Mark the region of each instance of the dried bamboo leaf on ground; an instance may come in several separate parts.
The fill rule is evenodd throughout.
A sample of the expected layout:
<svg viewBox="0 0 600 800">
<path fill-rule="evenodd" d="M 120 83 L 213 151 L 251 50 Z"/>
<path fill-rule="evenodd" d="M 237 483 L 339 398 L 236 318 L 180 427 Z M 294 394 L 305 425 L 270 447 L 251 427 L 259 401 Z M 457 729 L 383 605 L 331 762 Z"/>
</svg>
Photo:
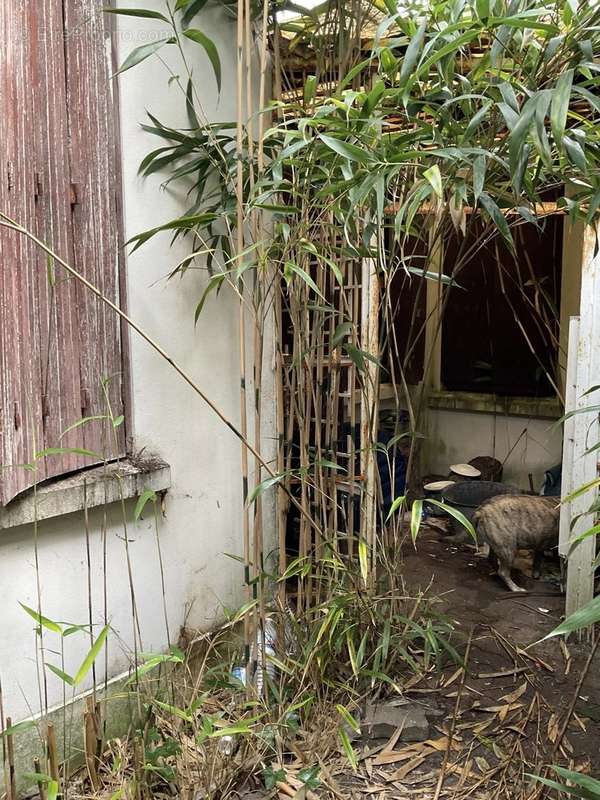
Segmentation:
<svg viewBox="0 0 600 800">
<path fill-rule="evenodd" d="M 389 778 L 389 782 L 397 781 L 401 781 L 410 773 L 424 762 L 426 758 L 423 754 L 414 758 L 394 773 Z"/>
<path fill-rule="evenodd" d="M 374 761 L 374 766 L 383 766 L 409 760 L 416 757 L 425 757 L 437 751 L 432 748 L 426 748 L 418 749 L 412 748 L 407 750 L 399 751 L 393 753 L 383 754 L 379 757 L 381 760 Z"/>
<path fill-rule="evenodd" d="M 525 682 L 511 693 L 500 697 L 500 700 L 505 702 L 509 705 L 514 703 L 526 692 L 529 684 Z"/>
</svg>

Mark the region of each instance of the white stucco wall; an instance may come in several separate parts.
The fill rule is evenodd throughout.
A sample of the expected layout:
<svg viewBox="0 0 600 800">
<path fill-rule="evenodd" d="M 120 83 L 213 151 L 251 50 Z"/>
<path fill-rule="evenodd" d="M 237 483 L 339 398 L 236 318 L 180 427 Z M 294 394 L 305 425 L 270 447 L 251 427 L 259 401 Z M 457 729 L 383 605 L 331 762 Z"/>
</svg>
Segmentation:
<svg viewBox="0 0 600 800">
<path fill-rule="evenodd" d="M 493 415 L 488 413 L 447 410 L 430 410 L 428 418 L 428 437 L 425 447 L 424 467 L 429 472 L 448 475 L 448 466 L 454 463 L 466 463 L 476 456 L 493 456 L 504 463 L 503 481 L 515 484 L 525 490 L 529 489 L 528 474 L 532 472 L 536 491 L 542 485 L 545 470 L 562 461 L 562 429 L 550 419 L 536 419 L 518 416 Z"/>
<path fill-rule="evenodd" d="M 242 566 L 223 553 L 242 553 L 241 512 L 240 443 L 162 359 L 133 333 L 130 343 L 134 446 L 156 454 L 171 465 L 172 486 L 167 495 L 161 529 L 169 622 L 174 639 L 185 619 L 190 627 L 209 628 L 221 617 L 223 606 L 234 607 L 243 600 Z M 234 424 L 239 425 L 238 304 L 227 289 L 209 300 L 196 328 L 193 323 L 194 311 L 208 279 L 205 272 L 193 269 L 182 280 L 164 281 L 169 269 L 189 251 L 184 244 L 170 249 L 169 233 L 158 236 L 126 260 L 129 314 L 167 349 Z M 161 175 L 142 181 L 136 172 L 143 155 L 163 143 L 139 129 L 148 109 L 166 123 L 186 125 L 183 98 L 158 59 L 152 57 L 119 78 L 122 148 L 125 239 L 179 215 L 187 208 L 179 195 L 160 190 Z M 20 608 L 19 601 L 36 608 L 37 596 L 32 527 L 0 531 L 0 669 L 5 713 L 18 720 L 40 711 L 33 622 Z M 53 619 L 85 624 L 88 617 L 86 553 L 83 515 L 74 514 L 40 523 L 38 537 L 43 613 Z M 152 515 L 133 525 L 133 501 L 126 504 L 134 584 L 144 651 L 159 651 L 167 645 Z M 116 632 L 109 641 L 109 672 L 112 677 L 129 667 L 132 642 L 131 604 L 120 506 L 109 507 L 106 539 L 109 617 Z M 202 48 L 190 42 L 188 48 L 208 119 L 235 120 L 235 22 L 216 7 L 202 12 L 201 29 L 213 38 L 222 58 L 223 92 L 218 99 L 213 73 Z M 103 603 L 102 508 L 91 512 L 92 604 L 94 621 L 101 624 Z M 163 35 L 162 22 L 119 16 L 116 36 L 120 63 L 134 47 L 149 41 L 148 32 Z M 268 459 L 274 445 L 272 360 L 267 353 L 264 380 L 264 452 Z M 75 672 L 90 642 L 75 634 L 65 640 L 67 672 Z M 48 673 L 48 705 L 62 701 L 61 680 Z M 158 0 L 128 0 L 122 6 L 164 8 Z M 174 48 L 165 48 L 160 55 L 171 60 L 175 73 L 183 74 Z M 265 529 L 267 550 L 274 534 L 267 507 Z M 56 635 L 48 634 L 45 646 L 56 649 Z M 45 659 L 58 664 L 57 657 L 49 651 Z M 98 679 L 103 676 L 103 660 L 98 666 Z"/>
</svg>

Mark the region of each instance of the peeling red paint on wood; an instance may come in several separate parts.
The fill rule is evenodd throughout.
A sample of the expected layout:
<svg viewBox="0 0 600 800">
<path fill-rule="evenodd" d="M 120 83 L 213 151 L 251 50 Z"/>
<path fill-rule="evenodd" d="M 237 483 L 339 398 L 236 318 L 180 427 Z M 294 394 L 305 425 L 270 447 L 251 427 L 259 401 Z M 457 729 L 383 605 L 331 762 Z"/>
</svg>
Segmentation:
<svg viewBox="0 0 600 800">
<path fill-rule="evenodd" d="M 114 301 L 119 302 L 119 257 L 120 249 L 116 110 L 109 81 L 107 25 L 98 0 L 42 0 L 24 7 L 15 0 L 0 2 L 0 153 L 0 208 L 28 227 Z M 101 382 L 110 377 L 107 394 L 114 417 L 123 414 L 123 362 L 119 320 L 79 285 L 56 269 L 55 281 L 50 281 L 46 256 L 26 240 L 3 228 L 0 236 L 0 463 L 5 467 L 0 474 L 0 503 L 4 504 L 33 482 L 33 473 L 15 465 L 31 462 L 33 453 L 48 447 L 78 447 L 115 456 L 112 427 L 98 421 L 75 429 L 61 439 L 64 430 L 82 417 L 107 413 Z M 72 453 L 46 458 L 37 473 L 38 480 L 75 470 L 92 461 Z M 123 425 L 117 429 L 117 453 L 125 451 L 125 431 Z"/>
</svg>

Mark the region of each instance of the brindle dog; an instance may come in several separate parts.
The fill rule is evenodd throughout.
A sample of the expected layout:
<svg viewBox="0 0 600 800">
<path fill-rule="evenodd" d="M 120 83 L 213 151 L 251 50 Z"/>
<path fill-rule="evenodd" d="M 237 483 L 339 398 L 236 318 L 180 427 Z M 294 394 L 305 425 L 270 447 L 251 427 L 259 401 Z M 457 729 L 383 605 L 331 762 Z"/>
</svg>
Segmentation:
<svg viewBox="0 0 600 800">
<path fill-rule="evenodd" d="M 517 551 L 521 549 L 534 550 L 533 577 L 539 578 L 544 550 L 557 546 L 559 529 L 559 509 L 558 498 L 523 495 L 500 495 L 491 498 L 483 503 L 476 511 L 473 521 L 477 528 L 477 533 L 484 545 L 488 545 L 498 561 L 498 574 L 513 593 L 527 591 L 515 584 L 511 577 L 511 570 Z"/>
</svg>

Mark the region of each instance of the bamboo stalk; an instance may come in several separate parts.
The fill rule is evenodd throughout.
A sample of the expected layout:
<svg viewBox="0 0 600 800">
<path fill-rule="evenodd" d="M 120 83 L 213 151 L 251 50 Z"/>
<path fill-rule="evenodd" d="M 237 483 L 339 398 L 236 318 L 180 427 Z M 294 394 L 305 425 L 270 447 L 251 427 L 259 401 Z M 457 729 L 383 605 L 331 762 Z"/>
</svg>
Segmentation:
<svg viewBox="0 0 600 800">
<path fill-rule="evenodd" d="M 6 739 L 6 743 L 8 770 L 8 781 L 7 788 L 10 800 L 17 800 L 16 783 L 16 776 L 14 756 L 14 745 L 12 733 L 7 733 L 4 738 Z M 12 726 L 12 721 L 11 717 L 6 717 L 6 730 L 9 730 Z"/>
<path fill-rule="evenodd" d="M 243 103 L 244 87 L 244 28 L 245 6 L 244 0 L 237 0 L 237 104 L 236 137 L 237 164 L 236 173 L 236 253 L 241 265 L 244 249 L 244 180 L 243 163 L 244 151 L 243 144 L 244 128 L 243 123 L 244 107 Z M 244 569 L 244 578 L 246 589 L 246 602 L 251 600 L 251 571 L 250 514 L 248 506 L 248 456 L 247 447 L 241 447 L 242 497 L 242 526 Z M 240 414 L 240 430 L 243 441 L 248 441 L 246 386 L 246 327 L 244 298 L 245 297 L 243 278 L 240 283 L 239 322 Z M 255 632 L 251 630 L 249 614 L 244 616 L 245 657 L 247 673 L 250 669 L 251 645 L 255 638 Z M 259 454 L 252 448 L 255 457 L 260 459 Z"/>
<path fill-rule="evenodd" d="M 60 781 L 59 764 L 55 729 L 52 722 L 47 722 L 47 753 L 48 771 L 52 779 L 58 782 Z"/>
<path fill-rule="evenodd" d="M 361 538 L 366 542 L 369 556 L 369 568 L 368 585 L 372 590 L 376 581 L 376 493 L 377 489 L 376 480 L 377 464 L 373 448 L 377 438 L 378 416 L 378 366 L 369 360 L 365 366 L 365 383 L 362 397 L 361 412 L 361 470 L 365 478 L 363 493 L 361 527 Z M 362 350 L 376 358 L 380 355 L 378 351 L 379 335 L 378 331 L 379 309 L 379 288 L 376 264 L 372 257 L 363 260 L 362 315 Z"/>
<path fill-rule="evenodd" d="M 86 765 L 91 784 L 95 792 L 99 791 L 100 783 L 97 768 L 96 753 L 97 747 L 98 735 L 95 704 L 93 696 L 89 695 L 86 699 L 86 709 L 84 712 L 84 737 L 85 757 Z"/>
<path fill-rule="evenodd" d="M 38 790 L 39 800 L 46 800 L 46 794 L 44 784 L 42 780 L 39 780 L 37 784 Z M 37 757 L 34 760 L 34 772 L 39 775 L 43 774 L 42 773 L 40 765 L 40 761 Z"/>
<path fill-rule="evenodd" d="M 5 737 L 2 737 L 2 762 L 5 787 L 9 785 L 8 776 L 7 750 Z M 6 729 L 4 711 L 2 682 L 0 680 L 0 730 L 5 731 Z"/>
<path fill-rule="evenodd" d="M 84 478 L 83 492 L 84 496 L 84 521 L 85 541 L 86 559 L 87 581 L 88 619 L 90 643 L 90 647 L 94 645 L 93 626 L 92 584 L 91 554 L 90 545 L 90 530 L 88 500 L 87 489 L 87 482 Z M 92 665 L 92 671 L 93 691 L 94 697 L 96 692 L 96 668 L 95 661 Z"/>
</svg>

